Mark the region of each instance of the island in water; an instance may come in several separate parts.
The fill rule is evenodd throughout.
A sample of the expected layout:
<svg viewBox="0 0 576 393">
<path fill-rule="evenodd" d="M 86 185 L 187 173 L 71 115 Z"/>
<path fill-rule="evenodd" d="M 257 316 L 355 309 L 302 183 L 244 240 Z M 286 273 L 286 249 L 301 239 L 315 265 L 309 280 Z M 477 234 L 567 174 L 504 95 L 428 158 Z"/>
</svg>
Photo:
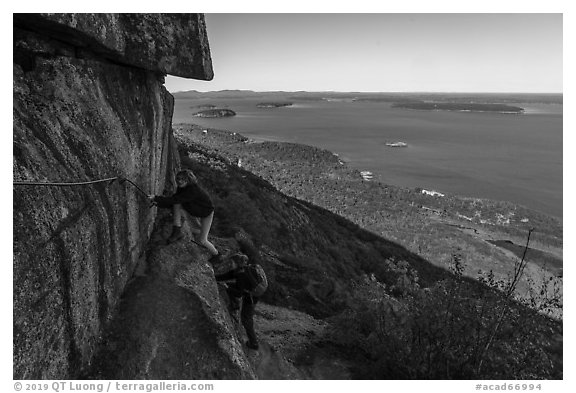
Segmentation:
<svg viewBox="0 0 576 393">
<path fill-rule="evenodd" d="M 392 107 L 397 108 L 409 109 L 426 110 L 460 111 L 469 112 L 487 112 L 510 113 L 524 113 L 524 108 L 504 104 L 492 103 L 472 103 L 450 102 L 428 102 L 420 101 L 418 102 L 398 102 L 393 104 Z"/>
<path fill-rule="evenodd" d="M 386 142 L 385 145 L 389 147 L 408 147 L 408 145 L 407 143 L 398 141 L 399 142 Z"/>
<path fill-rule="evenodd" d="M 275 108 L 291 106 L 294 104 L 291 102 L 261 102 L 263 103 L 258 103 L 256 106 L 259 108 Z"/>
<path fill-rule="evenodd" d="M 198 112 L 194 113 L 192 116 L 196 117 L 207 118 L 214 118 L 229 117 L 234 116 L 237 114 L 235 112 L 229 109 L 207 109 L 209 110 L 205 110 Z"/>
<path fill-rule="evenodd" d="M 212 104 L 203 104 L 199 105 L 191 106 L 192 109 L 204 109 L 202 110 L 209 109 L 213 109 L 217 108 L 217 106 Z"/>
</svg>

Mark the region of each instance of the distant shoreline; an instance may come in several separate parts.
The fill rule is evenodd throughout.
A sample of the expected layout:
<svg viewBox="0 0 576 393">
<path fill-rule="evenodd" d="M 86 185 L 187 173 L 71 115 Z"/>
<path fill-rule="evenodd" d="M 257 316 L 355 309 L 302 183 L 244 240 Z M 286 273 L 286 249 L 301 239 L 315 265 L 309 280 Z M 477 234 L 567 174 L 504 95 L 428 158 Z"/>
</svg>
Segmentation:
<svg viewBox="0 0 576 393">
<path fill-rule="evenodd" d="M 399 102 L 391 104 L 393 108 L 421 110 L 436 111 L 448 111 L 471 112 L 493 112 L 507 114 L 519 114 L 524 113 L 525 109 L 520 107 L 503 104 L 481 103 L 470 103 L 448 102 Z"/>
<path fill-rule="evenodd" d="M 261 102 L 256 105 L 256 107 L 261 108 L 267 108 L 265 109 L 272 108 L 277 108 L 291 106 L 294 104 L 291 102 Z"/>
<path fill-rule="evenodd" d="M 263 91 L 241 90 L 228 90 L 201 92 L 194 90 L 170 92 L 177 99 L 221 99 L 250 98 L 268 100 L 274 102 L 288 100 L 300 100 L 319 101 L 329 99 L 344 99 L 354 101 L 379 102 L 440 102 L 444 103 L 453 102 L 457 103 L 514 104 L 520 103 L 543 104 L 563 104 L 563 93 L 478 93 L 470 92 L 466 93 L 414 92 L 344 92 L 326 91 L 322 92 L 316 91 Z"/>
</svg>

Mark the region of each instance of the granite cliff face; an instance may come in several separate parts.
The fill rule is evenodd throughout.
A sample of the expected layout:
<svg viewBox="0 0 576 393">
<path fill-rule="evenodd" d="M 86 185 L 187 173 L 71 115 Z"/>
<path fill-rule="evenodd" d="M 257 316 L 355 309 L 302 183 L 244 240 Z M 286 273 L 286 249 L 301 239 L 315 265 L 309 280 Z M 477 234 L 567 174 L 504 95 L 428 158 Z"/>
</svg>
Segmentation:
<svg viewBox="0 0 576 393">
<path fill-rule="evenodd" d="M 145 192 L 161 194 L 178 160 L 171 131 L 173 99 L 162 84 L 165 73 L 199 79 L 212 79 L 212 68 L 203 15 L 20 14 L 14 16 L 13 102 L 13 176 L 15 181 L 60 182 L 76 182 L 121 176 L 138 184 Z M 14 186 L 13 226 L 14 318 L 14 379 L 74 378 L 90 363 L 103 328 L 111 317 L 128 280 L 144 254 L 155 216 L 146 199 L 130 184 L 117 182 L 75 187 L 44 187 Z"/>
</svg>

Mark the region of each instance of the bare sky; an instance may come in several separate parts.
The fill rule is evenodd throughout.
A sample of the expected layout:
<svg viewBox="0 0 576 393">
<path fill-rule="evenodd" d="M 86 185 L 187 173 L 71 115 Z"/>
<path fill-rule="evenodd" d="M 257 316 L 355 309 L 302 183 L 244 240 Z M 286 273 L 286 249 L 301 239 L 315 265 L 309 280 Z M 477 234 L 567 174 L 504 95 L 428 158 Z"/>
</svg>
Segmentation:
<svg viewBox="0 0 576 393">
<path fill-rule="evenodd" d="M 205 14 L 215 76 L 212 81 L 198 81 L 167 76 L 166 87 L 171 92 L 190 90 L 207 91 L 229 89 L 308 91 L 461 92 L 562 92 L 562 29 L 563 19 L 560 13 L 533 13 L 515 14 L 493 13 L 444 14 L 390 13 L 306 14 L 302 13 L 250 14 Z"/>
</svg>

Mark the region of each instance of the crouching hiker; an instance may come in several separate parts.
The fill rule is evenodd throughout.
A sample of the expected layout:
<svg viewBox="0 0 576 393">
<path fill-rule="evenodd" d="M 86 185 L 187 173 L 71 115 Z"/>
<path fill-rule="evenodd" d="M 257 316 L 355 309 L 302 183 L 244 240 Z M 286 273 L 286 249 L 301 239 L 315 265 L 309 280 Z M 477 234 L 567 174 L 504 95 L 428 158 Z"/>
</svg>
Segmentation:
<svg viewBox="0 0 576 393">
<path fill-rule="evenodd" d="M 216 281 L 233 281 L 227 284 L 227 291 L 230 302 L 230 308 L 233 316 L 240 308 L 240 302 L 242 299 L 241 316 L 241 320 L 242 324 L 245 329 L 248 339 L 246 343 L 247 347 L 256 350 L 259 348 L 257 337 L 255 332 L 253 319 L 256 305 L 263 294 L 266 290 L 268 285 L 265 273 L 261 266 L 257 264 L 249 264 L 247 255 L 241 254 L 236 254 L 231 257 L 236 267 L 236 268 L 224 274 L 216 275 Z"/>
<path fill-rule="evenodd" d="M 169 197 L 150 195 L 149 198 L 151 202 L 161 208 L 172 208 L 173 212 L 173 224 L 172 233 L 168 240 L 168 243 L 173 243 L 183 238 L 182 227 L 183 221 L 189 214 L 200 228 L 191 230 L 197 236 L 195 241 L 207 248 L 213 256 L 217 258 L 219 253 L 212 243 L 208 240 L 208 236 L 214 216 L 214 205 L 208 193 L 199 186 L 198 181 L 196 177 L 191 170 L 182 170 L 176 174 L 177 191 L 173 195 Z"/>
</svg>

